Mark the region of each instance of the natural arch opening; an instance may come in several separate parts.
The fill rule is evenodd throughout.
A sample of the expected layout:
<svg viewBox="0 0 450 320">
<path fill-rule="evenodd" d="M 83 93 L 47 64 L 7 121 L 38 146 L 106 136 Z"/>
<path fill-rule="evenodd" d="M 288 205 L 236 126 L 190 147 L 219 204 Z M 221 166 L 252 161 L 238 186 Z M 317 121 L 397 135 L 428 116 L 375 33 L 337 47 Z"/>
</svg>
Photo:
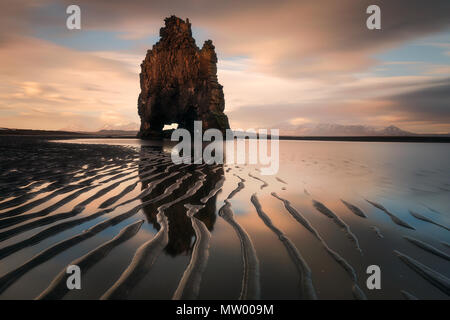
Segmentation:
<svg viewBox="0 0 450 320">
<path fill-rule="evenodd" d="M 162 130 L 164 131 L 165 130 L 173 130 L 178 128 L 179 124 L 177 123 L 172 123 L 169 125 L 166 124 L 166 126 L 165 124 Z"/>
</svg>

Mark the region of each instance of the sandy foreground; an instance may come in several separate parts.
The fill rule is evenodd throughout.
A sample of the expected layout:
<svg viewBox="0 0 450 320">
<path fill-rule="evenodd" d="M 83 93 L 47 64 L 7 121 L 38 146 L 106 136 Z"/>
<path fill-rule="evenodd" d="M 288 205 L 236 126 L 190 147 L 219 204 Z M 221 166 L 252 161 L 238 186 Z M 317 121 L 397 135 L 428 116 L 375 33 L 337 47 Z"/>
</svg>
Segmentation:
<svg viewBox="0 0 450 320">
<path fill-rule="evenodd" d="M 54 142 L 35 137 L 1 137 L 0 150 L 0 298 L 41 299 L 362 299 L 448 299 L 450 294 L 450 205 L 449 201 L 450 181 L 448 163 L 430 160 L 434 158 L 449 159 L 445 145 L 341 142 L 309 142 L 287 141 L 282 143 L 280 171 L 276 176 L 262 176 L 258 166 L 238 165 L 173 164 L 166 147 L 123 142 Z M 80 266 L 83 277 L 81 290 L 68 290 L 66 267 L 72 264 Z M 375 264 L 381 269 L 381 290 L 367 288 L 367 267 Z"/>
</svg>

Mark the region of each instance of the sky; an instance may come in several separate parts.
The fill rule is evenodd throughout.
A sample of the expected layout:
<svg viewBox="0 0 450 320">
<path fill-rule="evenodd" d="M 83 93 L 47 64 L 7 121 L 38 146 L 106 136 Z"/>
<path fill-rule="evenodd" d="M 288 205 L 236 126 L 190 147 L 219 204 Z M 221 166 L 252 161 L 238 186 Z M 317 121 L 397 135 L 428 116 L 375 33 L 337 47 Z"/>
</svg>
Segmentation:
<svg viewBox="0 0 450 320">
<path fill-rule="evenodd" d="M 339 0 L 167 0 L 163 1 L 143 0 L 77 0 L 1 0 L 0 9 L 0 127 L 57 130 L 61 129 L 94 130 L 108 126 L 122 126 L 140 122 L 137 112 L 140 64 L 146 53 L 158 39 L 164 18 L 173 14 L 190 20 L 197 45 L 201 47 L 205 40 L 212 39 L 218 56 L 218 80 L 224 87 L 226 111 L 232 128 L 285 128 L 317 123 L 378 126 L 394 125 L 416 133 L 450 133 L 450 0 L 399 0 L 393 1 Z M 66 26 L 66 7 L 76 3 L 81 9 L 81 30 L 68 30 Z M 366 26 L 366 8 L 373 3 L 381 8 L 381 30 L 369 30 Z"/>
</svg>

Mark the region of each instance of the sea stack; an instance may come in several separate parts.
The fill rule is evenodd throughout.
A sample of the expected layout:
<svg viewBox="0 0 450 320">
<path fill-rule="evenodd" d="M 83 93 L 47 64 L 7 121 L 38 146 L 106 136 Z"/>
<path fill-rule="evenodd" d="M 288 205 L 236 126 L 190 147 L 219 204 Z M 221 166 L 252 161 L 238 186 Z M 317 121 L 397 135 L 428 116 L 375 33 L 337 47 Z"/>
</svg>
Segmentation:
<svg viewBox="0 0 450 320">
<path fill-rule="evenodd" d="M 140 82 L 141 91 L 138 100 L 138 112 L 141 119 L 141 124 L 138 136 L 142 138 L 150 138 L 161 137 L 164 125 L 168 124 L 177 123 L 179 128 L 183 128 L 193 131 L 193 124 L 195 120 L 202 121 L 203 130 L 214 128 L 219 129 L 224 133 L 229 127 L 228 119 L 224 112 L 225 104 L 223 90 L 217 79 L 217 58 L 212 40 L 205 41 L 202 48 L 198 48 L 192 35 L 190 19 L 183 20 L 174 16 L 165 19 L 165 26 L 160 29 L 160 40 L 148 51 L 144 60 L 141 65 Z"/>
</svg>

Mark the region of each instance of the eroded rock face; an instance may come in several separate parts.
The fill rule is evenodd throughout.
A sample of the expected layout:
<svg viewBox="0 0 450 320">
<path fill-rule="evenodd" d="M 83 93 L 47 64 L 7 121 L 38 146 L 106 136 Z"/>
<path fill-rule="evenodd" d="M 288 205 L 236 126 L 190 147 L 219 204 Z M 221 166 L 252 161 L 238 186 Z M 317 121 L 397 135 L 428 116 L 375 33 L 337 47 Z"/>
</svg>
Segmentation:
<svg viewBox="0 0 450 320">
<path fill-rule="evenodd" d="M 160 39 L 147 54 L 141 66 L 140 80 L 141 92 L 138 99 L 138 110 L 141 120 L 141 125 L 139 134 L 140 138 L 151 138 L 160 135 L 165 124 L 178 123 L 178 128 L 186 128 L 192 132 L 194 119 L 202 121 L 203 130 L 211 128 L 217 128 L 223 132 L 229 128 L 228 118 L 224 113 L 225 102 L 222 87 L 218 82 L 217 75 L 217 57 L 211 40 L 205 41 L 202 48 L 198 48 L 192 35 L 190 23 L 174 16 L 165 19 L 165 27 L 160 29 Z"/>
</svg>

